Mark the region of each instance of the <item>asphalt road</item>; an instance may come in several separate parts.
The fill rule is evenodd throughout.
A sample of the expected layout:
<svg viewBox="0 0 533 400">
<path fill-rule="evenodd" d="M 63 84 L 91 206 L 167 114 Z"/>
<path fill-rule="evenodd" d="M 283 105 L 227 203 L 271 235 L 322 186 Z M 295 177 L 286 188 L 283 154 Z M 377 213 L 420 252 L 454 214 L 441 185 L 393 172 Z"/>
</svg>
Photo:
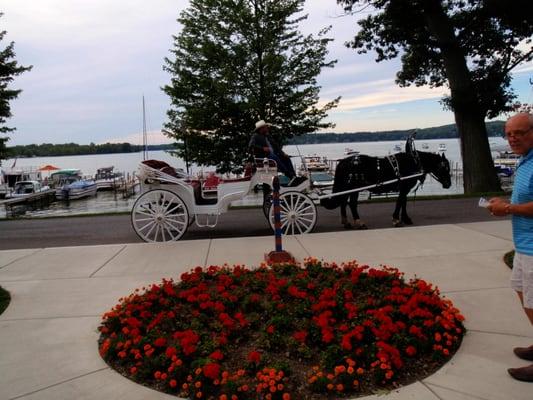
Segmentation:
<svg viewBox="0 0 533 400">
<path fill-rule="evenodd" d="M 97 216 L 35 219 L 0 220 L 0 250 L 13 249 L 92 245 L 141 242 L 132 228 L 129 215 L 114 215 L 110 216 Z M 460 198 L 441 200 L 417 200 L 408 202 L 408 212 L 416 226 L 452 223 L 460 223 L 495 220 L 486 210 L 477 206 L 478 198 Z M 186 240 L 268 235 L 272 233 L 262 210 L 258 209 L 236 209 L 221 215 L 216 228 L 200 228 L 193 224 L 181 239 Z M 359 213 L 370 229 L 392 228 L 392 215 L 394 203 L 387 202 L 359 204 Z M 318 221 L 314 232 L 322 232 L 343 231 L 338 210 L 327 210 L 318 206 Z"/>
</svg>

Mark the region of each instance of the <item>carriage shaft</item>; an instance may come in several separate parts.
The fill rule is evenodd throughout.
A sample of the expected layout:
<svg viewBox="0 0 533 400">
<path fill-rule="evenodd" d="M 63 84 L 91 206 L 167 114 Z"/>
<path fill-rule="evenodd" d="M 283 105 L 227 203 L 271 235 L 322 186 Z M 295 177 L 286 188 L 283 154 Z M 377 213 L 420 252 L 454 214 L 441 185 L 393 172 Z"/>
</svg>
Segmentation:
<svg viewBox="0 0 533 400">
<path fill-rule="evenodd" d="M 369 189 L 397 182 L 398 181 L 410 179 L 424 175 L 426 173 L 419 173 L 415 174 L 390 180 L 375 184 L 357 188 L 339 192 L 318 196 L 317 199 L 320 200 L 327 198 L 337 197 L 338 196 L 358 192 Z"/>
</svg>

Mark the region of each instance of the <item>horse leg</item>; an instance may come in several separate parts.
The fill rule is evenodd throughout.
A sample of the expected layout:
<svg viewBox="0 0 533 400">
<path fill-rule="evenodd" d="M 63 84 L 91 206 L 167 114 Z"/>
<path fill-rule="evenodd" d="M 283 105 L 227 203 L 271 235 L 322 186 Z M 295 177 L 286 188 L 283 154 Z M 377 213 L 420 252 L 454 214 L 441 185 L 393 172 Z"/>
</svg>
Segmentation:
<svg viewBox="0 0 533 400">
<path fill-rule="evenodd" d="M 349 200 L 349 204 L 353 219 L 353 224 L 356 230 L 357 229 L 361 230 L 365 229 L 369 229 L 368 228 L 364 221 L 361 220 L 358 213 L 358 199 L 359 193 L 357 192 L 353 192 L 355 193 L 350 194 Z"/>
<path fill-rule="evenodd" d="M 402 222 L 400 219 L 401 202 L 402 192 L 400 191 L 396 202 L 395 209 L 392 216 L 392 223 L 393 227 L 399 227 L 403 226 Z"/>
<path fill-rule="evenodd" d="M 340 206 L 341 218 L 341 223 L 345 229 L 352 229 L 352 225 L 348 222 L 346 209 L 347 205 L 347 197 L 342 196 L 342 197 L 339 201 Z"/>
<path fill-rule="evenodd" d="M 401 222 L 406 225 L 413 225 L 413 222 L 409 216 L 408 216 L 406 208 L 407 204 L 407 194 L 409 193 L 403 193 L 402 196 L 402 205 L 401 218 Z"/>
</svg>

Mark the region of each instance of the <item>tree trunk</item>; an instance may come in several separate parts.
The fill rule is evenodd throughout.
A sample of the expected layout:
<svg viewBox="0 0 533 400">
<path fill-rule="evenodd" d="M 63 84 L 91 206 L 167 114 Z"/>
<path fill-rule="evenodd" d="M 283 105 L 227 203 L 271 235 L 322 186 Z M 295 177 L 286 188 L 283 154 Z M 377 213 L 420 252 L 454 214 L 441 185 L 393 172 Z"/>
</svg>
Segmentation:
<svg viewBox="0 0 533 400">
<path fill-rule="evenodd" d="M 496 174 L 487 135 L 483 116 L 479 116 L 468 112 L 455 111 L 455 119 L 460 137 L 461 150 L 461 154 L 463 162 L 463 176 L 464 192 L 467 194 L 471 193 L 492 192 L 501 190 L 500 182 Z"/>
<path fill-rule="evenodd" d="M 444 11 L 440 0 L 424 1 L 424 9 L 429 31 L 438 43 L 441 50 L 445 72 L 447 77 L 451 92 L 451 106 L 454 112 L 461 145 L 461 153 L 463 164 L 463 181 L 465 194 L 474 193 L 500 191 L 501 187 L 495 171 L 484 121 L 486 112 L 480 108 L 465 56 L 454 34 L 452 23 Z"/>
</svg>

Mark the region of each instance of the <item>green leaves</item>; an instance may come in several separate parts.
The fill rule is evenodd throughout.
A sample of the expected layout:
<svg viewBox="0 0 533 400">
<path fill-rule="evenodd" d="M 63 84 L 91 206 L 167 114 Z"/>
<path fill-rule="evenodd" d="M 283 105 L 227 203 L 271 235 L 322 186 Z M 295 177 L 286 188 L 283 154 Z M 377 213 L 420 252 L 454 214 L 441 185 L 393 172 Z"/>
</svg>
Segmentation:
<svg viewBox="0 0 533 400">
<path fill-rule="evenodd" d="M 23 72 L 31 70 L 32 66 L 26 67 L 20 66 L 15 59 L 14 42 L 9 43 L 3 50 L 1 43 L 7 31 L 0 31 L 0 134 L 6 134 L 11 131 L 15 130 L 15 128 L 11 128 L 4 125 L 11 115 L 10 101 L 17 98 L 21 91 L 12 89 L 9 86 L 15 76 L 22 74 Z M 0 137 L 0 166 L 2 159 L 7 157 L 7 150 L 5 144 L 9 138 L 7 137 Z M 3 13 L 0 13 L 0 17 L 2 17 Z"/>
<path fill-rule="evenodd" d="M 220 172 L 239 172 L 248 156 L 248 143 L 257 120 L 263 119 L 276 126 L 273 136 L 283 143 L 290 137 L 333 125 L 322 122 L 331 108 L 336 106 L 338 99 L 318 108 L 319 92 L 316 79 L 322 68 L 334 66 L 335 61 L 327 61 L 328 29 L 320 31 L 317 36 L 303 36 L 298 30 L 298 23 L 308 16 L 301 14 L 304 0 L 193 0 L 178 20 L 183 28 L 175 38 L 171 57 L 165 59 L 164 69 L 171 74 L 171 83 L 162 88 L 171 100 L 171 108 L 167 113 L 169 119 L 165 126 L 176 140 L 185 144 L 178 152 L 179 156 L 201 165 L 216 165 Z"/>
<path fill-rule="evenodd" d="M 486 118 L 493 118 L 512 109 L 512 103 L 515 96 L 511 87 L 511 71 L 521 63 L 533 59 L 533 15 L 525 10 L 531 9 L 530 0 L 518 0 L 511 2 L 503 2 L 496 0 L 337 0 L 350 12 L 357 13 L 356 7 L 369 8 L 372 12 L 358 21 L 360 29 L 348 45 L 360 52 L 376 51 L 378 62 L 401 56 L 402 66 L 396 77 L 396 83 L 401 86 L 426 85 L 433 87 L 448 86 L 451 94 L 440 100 L 444 107 L 454 112 L 462 145 L 464 188 L 466 193 L 500 190 L 500 185 L 494 170 L 484 123 Z"/>
</svg>

